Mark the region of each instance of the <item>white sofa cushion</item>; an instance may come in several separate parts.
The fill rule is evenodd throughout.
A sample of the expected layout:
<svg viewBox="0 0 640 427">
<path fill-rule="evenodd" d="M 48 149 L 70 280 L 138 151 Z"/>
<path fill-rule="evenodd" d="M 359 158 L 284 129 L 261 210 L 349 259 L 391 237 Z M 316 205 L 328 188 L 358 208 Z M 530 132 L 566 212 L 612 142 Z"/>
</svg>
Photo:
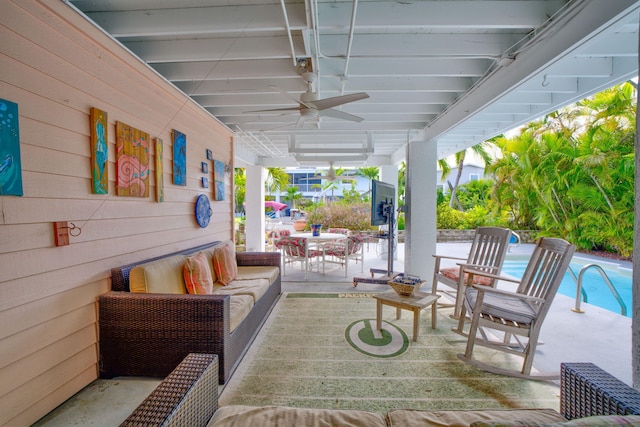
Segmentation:
<svg viewBox="0 0 640 427">
<path fill-rule="evenodd" d="M 268 279 L 269 283 L 273 283 L 277 278 L 280 272 L 279 267 L 271 266 L 238 266 L 238 273 L 235 280 L 263 279 Z"/>
<path fill-rule="evenodd" d="M 227 285 L 223 285 L 218 282 L 215 283 L 213 289 L 213 294 L 234 295 L 247 295 L 252 296 L 254 304 L 265 294 L 269 287 L 271 282 L 267 279 L 254 279 L 250 280 L 235 280 Z"/>
<path fill-rule="evenodd" d="M 500 420 L 505 421 L 517 421 L 542 424 L 568 421 L 561 414 L 552 409 L 497 409 L 475 410 L 449 410 L 435 411 L 400 409 L 388 411 L 387 416 L 390 427 L 398 426 L 407 427 L 452 426 L 468 426 L 475 422 Z"/>
<path fill-rule="evenodd" d="M 231 295 L 230 298 L 230 331 L 233 332 L 238 325 L 243 321 L 251 310 L 254 305 L 253 297 L 249 295 Z"/>
<path fill-rule="evenodd" d="M 183 294 L 187 293 L 184 279 L 183 270 L 186 256 L 182 255 L 176 255 L 169 257 L 143 264 L 137 266 L 130 271 L 129 283 L 131 292 L 146 293 L 160 293 Z"/>
</svg>

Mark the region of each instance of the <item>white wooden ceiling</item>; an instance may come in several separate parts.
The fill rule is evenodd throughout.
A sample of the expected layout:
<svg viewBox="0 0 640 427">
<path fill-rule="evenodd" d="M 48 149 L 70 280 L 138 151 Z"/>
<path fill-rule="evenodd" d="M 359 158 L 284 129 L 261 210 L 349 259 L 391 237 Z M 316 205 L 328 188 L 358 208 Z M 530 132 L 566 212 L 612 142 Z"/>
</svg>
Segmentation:
<svg viewBox="0 0 640 427">
<path fill-rule="evenodd" d="M 429 141 L 437 143 L 439 157 L 445 157 L 603 89 L 638 76 L 638 25 L 640 2 L 628 0 L 532 0 L 522 1 L 500 0 L 350 0 L 66 0 L 236 133 L 236 161 L 268 166 L 325 165 L 332 160 L 339 166 L 375 165 L 402 161 L 408 141 Z M 361 123 L 322 116 L 297 124 L 298 116 L 250 111 L 298 107 L 295 102 L 308 88 L 301 74 L 310 70 L 318 76 L 312 87 L 320 99 L 365 91 L 370 97 L 336 108 L 364 119 Z"/>
</svg>

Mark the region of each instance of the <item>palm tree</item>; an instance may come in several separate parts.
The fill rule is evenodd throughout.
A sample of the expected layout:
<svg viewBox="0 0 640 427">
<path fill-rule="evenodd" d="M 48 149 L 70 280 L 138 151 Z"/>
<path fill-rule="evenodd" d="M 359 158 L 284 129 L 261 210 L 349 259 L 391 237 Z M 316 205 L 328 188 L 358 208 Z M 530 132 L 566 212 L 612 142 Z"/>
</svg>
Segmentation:
<svg viewBox="0 0 640 427">
<path fill-rule="evenodd" d="M 326 194 L 330 189 L 331 191 L 331 200 L 334 200 L 334 191 L 338 188 L 338 184 L 336 181 L 330 180 L 332 181 L 326 180 L 322 185 L 322 192 L 323 198 L 326 202 Z M 337 170 L 336 173 L 337 175 Z"/>
<path fill-rule="evenodd" d="M 455 154 L 455 159 L 458 169 L 451 193 L 450 207 L 453 207 L 457 200 L 456 195 L 457 190 L 462 173 L 467 150 L 470 150 L 482 158 L 486 165 L 491 165 L 492 159 L 487 149 L 493 145 L 490 141 L 486 141 L 475 145 L 466 150 L 461 151 Z"/>
<path fill-rule="evenodd" d="M 278 193 L 284 191 L 288 186 L 290 182 L 290 176 L 284 168 L 278 167 L 270 167 L 266 169 L 268 173 L 265 182 L 267 192 L 272 193 Z"/>
<path fill-rule="evenodd" d="M 291 208 L 295 208 L 296 204 L 296 200 L 297 202 L 305 197 L 298 191 L 298 187 L 294 186 L 291 186 L 286 189 L 286 194 L 282 196 L 283 201 L 291 202 Z"/>
<path fill-rule="evenodd" d="M 369 181 L 369 185 L 368 194 L 372 193 L 371 192 L 372 188 L 371 180 L 377 180 L 379 176 L 379 168 L 374 166 L 370 167 L 362 167 L 356 169 L 356 176 L 367 178 Z"/>
<path fill-rule="evenodd" d="M 242 212 L 243 208 L 243 204 L 245 199 L 246 189 L 246 180 L 245 169 L 241 168 L 234 168 L 234 196 L 235 210 L 237 213 Z"/>
</svg>

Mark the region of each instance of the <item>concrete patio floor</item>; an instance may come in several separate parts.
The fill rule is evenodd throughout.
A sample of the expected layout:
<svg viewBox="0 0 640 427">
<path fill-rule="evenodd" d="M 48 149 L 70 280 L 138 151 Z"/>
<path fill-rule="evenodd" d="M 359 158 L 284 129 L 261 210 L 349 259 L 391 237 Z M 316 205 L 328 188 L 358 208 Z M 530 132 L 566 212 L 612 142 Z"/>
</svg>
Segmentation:
<svg viewBox="0 0 640 427">
<path fill-rule="evenodd" d="M 559 372 L 561 362 L 592 362 L 629 385 L 632 381 L 631 354 L 631 319 L 589 304 L 581 305 L 585 312 L 581 314 L 571 311 L 574 304 L 574 299 L 561 295 L 557 295 L 542 328 L 541 336 L 544 346 L 539 344 L 534 361 L 534 368 L 542 372 Z M 118 378 L 111 380 L 98 380 L 71 398 L 57 409 L 34 425 L 41 427 L 80 425 L 106 426 L 119 424 L 153 389 L 160 380 L 143 378 Z M 359 292 L 371 293 L 389 290 L 388 285 L 359 283 L 357 287 L 353 287 L 353 277 L 368 277 L 370 268 L 386 269 L 387 261 L 372 243 L 366 248 L 362 272 L 359 264 L 351 263 L 346 278 L 343 269 L 335 268 L 323 274 L 310 272 L 306 281 L 300 268 L 287 268 L 287 273 L 282 279 L 282 292 L 318 292 L 336 293 Z M 456 256 L 467 256 L 470 243 L 438 243 L 436 253 Z M 404 272 L 404 244 L 398 244 L 397 257 L 394 261 L 394 271 Z M 522 244 L 511 249 L 510 253 L 515 255 L 530 254 L 534 245 Z M 593 262 L 612 262 L 608 260 L 577 254 L 576 256 L 588 258 Z M 631 263 L 621 263 L 624 267 L 631 268 Z M 429 316 L 423 316 L 424 322 L 428 322 Z M 430 278 L 424 285 L 430 287 Z"/>
<path fill-rule="evenodd" d="M 540 337 L 543 344 L 538 346 L 534 360 L 534 367 L 541 372 L 558 372 L 562 362 L 592 362 L 629 385 L 632 383 L 631 351 L 631 318 L 585 303 L 580 306 L 585 313 L 577 313 L 571 310 L 575 304 L 575 299 L 557 293 L 542 329 Z M 344 274 L 344 269 L 327 270 L 326 274 L 309 272 L 306 282 L 301 268 L 296 269 L 288 268 L 282 282 L 283 292 L 381 292 L 389 289 L 388 285 L 379 285 L 359 283 L 357 287 L 353 287 L 353 277 L 368 277 L 370 268 L 387 269 L 387 260 L 376 253 L 375 243 L 371 243 L 368 250 L 365 246 L 365 260 L 362 273 L 359 265 L 350 262 L 347 278 Z M 436 253 L 453 256 L 467 256 L 471 243 L 438 243 Z M 626 268 L 632 267 L 630 262 L 619 262 L 584 254 L 576 253 L 575 257 L 585 258 L 594 263 L 617 263 Z M 511 248 L 507 257 L 530 254 L 533 249 L 533 244 L 522 244 Z M 394 271 L 404 272 L 404 245 L 400 242 L 397 247 Z M 431 289 L 430 277 L 423 286 Z M 508 285 L 501 283 L 499 287 L 508 289 Z M 449 266 L 455 266 L 455 262 L 451 262 Z"/>
</svg>

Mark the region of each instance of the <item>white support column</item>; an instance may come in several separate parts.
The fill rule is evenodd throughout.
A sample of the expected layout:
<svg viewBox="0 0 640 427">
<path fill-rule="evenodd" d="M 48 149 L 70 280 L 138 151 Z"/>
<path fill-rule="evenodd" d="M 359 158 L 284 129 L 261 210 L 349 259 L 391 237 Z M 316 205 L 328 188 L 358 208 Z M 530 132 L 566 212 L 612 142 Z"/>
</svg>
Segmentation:
<svg viewBox="0 0 640 427">
<path fill-rule="evenodd" d="M 264 207 L 266 170 L 261 166 L 246 166 L 246 186 L 245 203 L 246 221 L 245 225 L 246 241 L 246 250 L 250 252 L 253 251 L 265 251 L 265 212 Z"/>
<path fill-rule="evenodd" d="M 380 181 L 391 184 L 395 187 L 396 191 L 396 196 L 394 202 L 394 222 L 397 228 L 397 222 L 398 214 L 397 210 L 398 204 L 398 177 L 399 173 L 397 165 L 381 165 L 379 177 L 380 177 Z M 394 252 L 394 259 L 398 259 L 397 252 Z M 396 238 L 397 240 L 397 233 Z"/>
<path fill-rule="evenodd" d="M 435 142 L 429 141 L 413 141 L 408 145 L 407 164 L 407 171 L 405 191 L 405 273 L 418 276 L 425 280 L 424 289 L 430 291 L 434 264 L 433 255 L 436 249 L 436 209 L 437 147 Z"/>
</svg>

